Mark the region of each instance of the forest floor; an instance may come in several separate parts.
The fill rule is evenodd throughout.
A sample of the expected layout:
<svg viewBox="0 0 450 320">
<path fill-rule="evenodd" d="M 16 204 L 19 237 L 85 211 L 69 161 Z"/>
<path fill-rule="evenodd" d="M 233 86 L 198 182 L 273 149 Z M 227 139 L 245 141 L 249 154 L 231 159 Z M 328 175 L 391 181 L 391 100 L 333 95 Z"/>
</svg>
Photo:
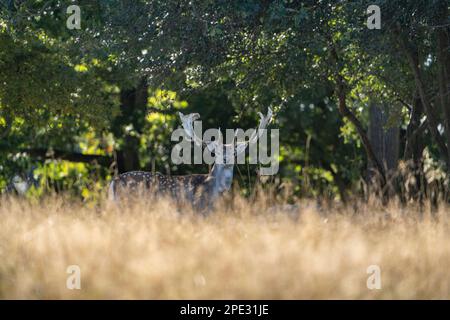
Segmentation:
<svg viewBox="0 0 450 320">
<path fill-rule="evenodd" d="M 219 210 L 206 217 L 186 212 L 180 214 L 167 202 L 118 207 L 107 203 L 94 206 L 68 201 L 63 197 L 37 201 L 3 199 L 0 205 L 0 298 L 43 299 L 301 299 L 375 299 L 450 298 L 450 239 L 449 210 L 443 207 L 433 216 L 427 213 L 420 215 L 414 207 L 402 208 L 391 206 L 385 208 L 363 205 L 342 208 L 317 210 L 313 205 L 302 205 L 288 213 L 283 210 L 249 203 L 243 200 L 234 201 L 233 208 Z"/>
</svg>

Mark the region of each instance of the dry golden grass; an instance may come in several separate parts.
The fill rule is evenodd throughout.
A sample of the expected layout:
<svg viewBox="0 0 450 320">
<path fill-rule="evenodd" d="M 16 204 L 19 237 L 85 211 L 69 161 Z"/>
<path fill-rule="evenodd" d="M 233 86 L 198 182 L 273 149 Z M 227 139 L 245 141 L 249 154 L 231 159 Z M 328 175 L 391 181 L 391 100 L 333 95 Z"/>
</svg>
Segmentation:
<svg viewBox="0 0 450 320">
<path fill-rule="evenodd" d="M 189 213 L 179 214 L 169 203 L 162 201 L 156 204 L 139 204 L 129 208 L 118 208 L 105 203 L 94 208 L 66 200 L 62 197 L 35 203 L 29 201 L 2 199 L 0 207 L 0 298 L 15 299 L 100 299 L 118 298 L 157 299 L 330 299 L 450 298 L 450 236 L 447 210 L 442 209 L 435 219 L 426 214 L 421 218 L 414 208 L 400 209 L 394 206 L 384 209 L 362 206 L 358 209 L 343 208 L 331 210 L 300 209 L 295 214 L 269 211 L 266 205 L 249 204 L 242 200 L 235 201 L 233 209 L 224 209 L 205 217 Z M 370 291 L 365 284 L 369 275 L 365 272 L 369 265 L 379 265 L 381 269 L 382 289 Z M 81 290 L 69 290 L 66 286 L 68 265 L 78 265 L 81 269 Z"/>
</svg>

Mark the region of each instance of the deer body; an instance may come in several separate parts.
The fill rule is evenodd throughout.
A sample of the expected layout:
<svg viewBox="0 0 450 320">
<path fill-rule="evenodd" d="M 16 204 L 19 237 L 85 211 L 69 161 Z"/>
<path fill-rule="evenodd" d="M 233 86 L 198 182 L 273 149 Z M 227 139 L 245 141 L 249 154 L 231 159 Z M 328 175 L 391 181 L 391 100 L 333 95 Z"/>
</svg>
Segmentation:
<svg viewBox="0 0 450 320">
<path fill-rule="evenodd" d="M 132 171 L 120 175 L 111 182 L 108 196 L 110 200 L 117 201 L 125 197 L 136 196 L 143 196 L 146 198 L 165 196 L 170 197 L 178 202 L 187 201 L 199 205 L 200 203 L 204 204 L 207 200 L 205 195 L 216 196 L 216 191 L 214 193 L 215 179 L 208 174 L 197 174 L 181 176 L 167 176 L 160 173 L 153 173 L 141 171 Z"/>
<path fill-rule="evenodd" d="M 252 136 L 248 142 L 241 143 L 236 146 L 233 144 L 223 144 L 219 141 L 215 141 L 205 142 L 196 136 L 193 129 L 193 121 L 199 118 L 199 114 L 194 114 L 184 115 L 180 113 L 180 117 L 185 131 L 189 138 L 197 144 L 204 144 L 210 151 L 215 153 L 215 162 L 211 171 L 209 174 L 198 174 L 179 176 L 167 176 L 160 173 L 153 173 L 141 171 L 126 172 L 113 179 L 110 185 L 109 192 L 109 199 L 116 201 L 134 195 L 149 197 L 168 196 L 174 199 L 178 203 L 186 201 L 201 209 L 211 206 L 217 197 L 231 188 L 234 166 L 234 158 L 237 153 L 243 152 L 248 144 L 257 140 L 260 134 Z M 272 114 L 270 108 L 267 117 L 260 114 L 261 120 L 259 129 L 264 129 L 270 120 Z"/>
</svg>

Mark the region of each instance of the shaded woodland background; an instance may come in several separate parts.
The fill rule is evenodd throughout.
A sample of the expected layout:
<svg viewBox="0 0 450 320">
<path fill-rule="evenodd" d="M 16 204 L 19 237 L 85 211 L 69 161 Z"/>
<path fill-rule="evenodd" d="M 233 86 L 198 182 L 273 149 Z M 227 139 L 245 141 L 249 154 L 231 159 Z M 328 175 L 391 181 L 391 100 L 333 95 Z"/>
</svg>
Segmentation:
<svg viewBox="0 0 450 320">
<path fill-rule="evenodd" d="M 114 0 L 58 1 L 0 0 L 0 188 L 6 192 L 14 176 L 31 177 L 37 182 L 31 193 L 67 192 L 87 200 L 95 199 L 115 173 L 139 169 L 174 174 L 208 172 L 208 166 L 173 165 L 170 161 L 171 133 L 179 124 L 176 112 L 200 112 L 204 127 L 251 128 L 257 124 L 257 112 L 266 112 L 268 106 L 274 107 L 275 117 L 272 127 L 280 129 L 280 173 L 265 182 L 280 190 L 290 189 L 293 196 L 326 198 L 345 202 L 354 197 L 367 197 L 373 194 L 383 199 L 395 197 L 404 202 L 429 199 L 435 204 L 441 199 L 448 201 L 450 161 L 450 32 L 449 1 L 296 1 L 292 0 L 202 1 L 118 1 Z M 259 182 L 256 165 L 240 165 L 234 172 L 242 194 L 249 195 Z M 375 3 L 381 7 L 381 30 L 369 30 L 366 25 L 367 7 Z M 81 7 L 81 30 L 68 30 L 66 7 L 75 3 Z"/>
</svg>

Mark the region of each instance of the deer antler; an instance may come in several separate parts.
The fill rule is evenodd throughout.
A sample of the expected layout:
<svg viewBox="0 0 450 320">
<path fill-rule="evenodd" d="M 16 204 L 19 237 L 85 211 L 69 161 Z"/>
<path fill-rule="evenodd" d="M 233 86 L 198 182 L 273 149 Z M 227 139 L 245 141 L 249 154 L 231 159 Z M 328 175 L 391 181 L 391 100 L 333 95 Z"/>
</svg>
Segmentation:
<svg viewBox="0 0 450 320">
<path fill-rule="evenodd" d="M 197 136 L 194 131 L 194 127 L 193 125 L 194 121 L 199 119 L 200 115 L 197 113 L 193 113 L 185 115 L 179 111 L 180 120 L 181 118 L 182 125 L 190 141 L 195 141 L 193 142 L 200 146 L 203 145 L 207 146 L 211 150 L 215 150 L 221 143 L 221 133 L 219 128 L 219 134 L 220 138 L 219 141 L 205 141 Z M 269 106 L 267 114 L 265 117 L 262 113 L 258 112 L 260 118 L 260 122 L 258 127 L 251 136 L 248 141 L 244 142 L 237 142 L 235 147 L 235 151 L 236 155 L 244 152 L 248 145 L 256 142 L 261 136 L 264 130 L 270 122 L 272 118 L 272 111 Z M 230 147 L 231 145 L 225 145 Z"/>
<path fill-rule="evenodd" d="M 197 136 L 195 133 L 193 124 L 196 119 L 197 121 L 200 117 L 201 116 L 197 113 L 193 113 L 186 115 L 185 115 L 180 112 L 179 111 L 180 120 L 181 118 L 182 125 L 187 135 L 189 140 L 192 141 L 199 146 L 205 145 L 210 151 L 214 151 L 218 150 L 217 147 L 221 145 L 221 138 L 220 136 L 219 141 L 205 141 Z M 221 135 L 220 130 L 219 128 L 219 136 Z"/>
<path fill-rule="evenodd" d="M 186 115 L 182 114 L 184 113 L 179 112 L 180 119 L 183 127 L 190 140 L 190 141 L 194 141 L 197 145 L 202 146 L 200 145 L 205 144 L 205 142 L 195 134 L 193 125 L 194 121 L 200 119 L 200 115 L 197 113 L 193 113 Z"/>
<path fill-rule="evenodd" d="M 248 141 L 244 142 L 237 142 L 235 147 L 236 153 L 237 155 L 245 151 L 249 144 L 253 144 L 254 143 L 262 136 L 263 132 L 263 131 L 271 121 L 273 113 L 271 108 L 269 106 L 267 114 L 265 117 L 261 112 L 257 112 L 260 118 L 260 122 L 258 128 L 253 132 Z"/>
</svg>

